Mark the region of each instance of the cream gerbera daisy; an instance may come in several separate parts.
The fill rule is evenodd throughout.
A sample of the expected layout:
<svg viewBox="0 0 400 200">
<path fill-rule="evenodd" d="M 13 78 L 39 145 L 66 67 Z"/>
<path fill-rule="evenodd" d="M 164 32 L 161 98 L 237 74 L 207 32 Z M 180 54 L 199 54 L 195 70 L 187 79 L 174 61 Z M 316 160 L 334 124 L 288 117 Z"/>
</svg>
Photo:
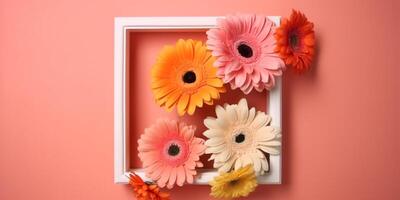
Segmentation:
<svg viewBox="0 0 400 200">
<path fill-rule="evenodd" d="M 238 104 L 228 105 L 226 103 L 224 107 L 216 106 L 216 112 L 217 118 L 208 117 L 203 122 L 208 129 L 203 134 L 209 139 L 204 143 L 207 147 L 205 153 L 212 154 L 209 160 L 214 160 L 214 168 L 218 168 L 220 172 L 228 172 L 233 168 L 236 170 L 249 164 L 253 165 L 257 175 L 261 175 L 265 173 L 269 170 L 268 162 L 264 153 L 273 154 L 279 154 L 280 151 L 281 139 L 280 129 L 269 125 L 271 117 L 263 112 L 256 111 L 254 107 L 249 110 L 246 99 L 241 99 Z"/>
</svg>

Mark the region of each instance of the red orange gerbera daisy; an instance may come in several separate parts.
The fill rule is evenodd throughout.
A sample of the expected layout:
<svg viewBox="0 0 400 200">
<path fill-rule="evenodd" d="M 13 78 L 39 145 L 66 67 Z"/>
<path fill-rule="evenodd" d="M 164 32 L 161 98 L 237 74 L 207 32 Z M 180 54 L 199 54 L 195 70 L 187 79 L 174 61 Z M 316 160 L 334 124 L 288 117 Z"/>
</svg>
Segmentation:
<svg viewBox="0 0 400 200">
<path fill-rule="evenodd" d="M 309 21 L 305 15 L 299 11 L 293 10 L 289 19 L 284 18 L 280 26 L 276 31 L 275 36 L 277 43 L 275 50 L 279 53 L 280 57 L 284 60 L 286 65 L 292 68 L 298 72 L 303 72 L 309 69 L 311 65 L 315 50 L 314 51 L 315 41 L 315 34 L 313 28 L 313 23 Z"/>
<path fill-rule="evenodd" d="M 148 183 L 143 181 L 139 176 L 134 173 L 130 173 L 128 177 L 129 179 L 129 183 L 134 189 L 135 195 L 137 199 L 138 200 L 170 200 L 169 195 L 168 193 L 160 192 L 160 190 L 156 184 Z"/>
</svg>

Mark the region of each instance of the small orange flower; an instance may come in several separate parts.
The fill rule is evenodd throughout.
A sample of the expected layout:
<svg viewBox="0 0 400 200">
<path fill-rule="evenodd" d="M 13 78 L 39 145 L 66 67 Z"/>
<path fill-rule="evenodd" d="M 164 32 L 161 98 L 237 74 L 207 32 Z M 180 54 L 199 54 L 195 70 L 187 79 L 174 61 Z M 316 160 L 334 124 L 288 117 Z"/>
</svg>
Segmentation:
<svg viewBox="0 0 400 200">
<path fill-rule="evenodd" d="M 289 19 L 285 18 L 282 21 L 280 27 L 276 30 L 275 37 L 277 41 L 276 50 L 284 61 L 286 65 L 293 67 L 296 71 L 300 73 L 305 71 L 309 69 L 314 55 L 315 35 L 313 28 L 313 23 L 310 22 L 304 14 L 298 11 L 293 10 Z"/>
<path fill-rule="evenodd" d="M 129 177 L 129 183 L 134 189 L 135 195 L 137 199 L 138 200 L 169 200 L 169 195 L 168 193 L 160 192 L 160 190 L 156 184 L 148 183 L 143 181 L 139 176 L 134 173 L 130 173 L 128 179 Z"/>
</svg>

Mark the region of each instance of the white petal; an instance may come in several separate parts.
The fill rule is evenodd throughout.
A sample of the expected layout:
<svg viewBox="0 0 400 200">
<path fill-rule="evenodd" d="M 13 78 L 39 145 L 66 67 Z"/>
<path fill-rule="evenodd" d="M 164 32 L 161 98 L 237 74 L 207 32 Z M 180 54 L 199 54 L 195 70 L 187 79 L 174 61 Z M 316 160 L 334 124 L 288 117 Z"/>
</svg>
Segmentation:
<svg viewBox="0 0 400 200">
<path fill-rule="evenodd" d="M 249 109 L 248 111 L 247 101 L 245 99 L 241 99 L 238 105 L 237 111 L 238 119 L 240 123 L 244 123 L 244 125 L 247 121 L 248 119 Z"/>
<path fill-rule="evenodd" d="M 225 119 L 226 112 L 224 108 L 222 106 L 218 105 L 217 105 L 215 109 L 215 111 L 218 119 L 219 118 Z"/>
<path fill-rule="evenodd" d="M 231 156 L 231 154 L 232 152 L 228 150 L 226 150 L 222 152 L 215 157 L 215 161 L 218 162 L 226 162 Z"/>
<path fill-rule="evenodd" d="M 243 164 L 242 162 L 243 167 L 250 164 L 253 164 L 253 162 L 250 156 L 248 155 L 244 155 L 242 156 L 243 158 Z"/>
<path fill-rule="evenodd" d="M 233 159 L 230 160 L 226 162 L 225 163 L 222 167 L 220 167 L 218 171 L 223 172 L 227 172 L 231 170 L 233 166 L 233 164 L 235 160 Z"/>
<path fill-rule="evenodd" d="M 275 155 L 280 153 L 279 149 L 271 147 L 260 145 L 261 146 L 257 146 L 257 148 L 262 150 L 263 151 L 270 154 Z"/>
<path fill-rule="evenodd" d="M 215 153 L 219 153 L 225 150 L 226 146 L 227 145 L 221 145 L 217 146 L 211 147 L 206 148 L 205 152 L 206 154 Z"/>
<path fill-rule="evenodd" d="M 210 159 L 209 157 L 208 161 L 214 160 L 217 154 L 211 154 Z"/>
<path fill-rule="evenodd" d="M 268 141 L 259 143 L 264 146 L 274 147 L 278 147 L 281 146 L 281 142 L 276 140 L 272 141 Z"/>
<path fill-rule="evenodd" d="M 207 128 L 212 129 L 219 129 L 218 123 L 217 123 L 215 118 L 211 117 L 206 117 L 208 118 L 204 119 L 204 124 Z"/>
<path fill-rule="evenodd" d="M 265 171 L 268 171 L 269 169 L 268 161 L 266 159 L 262 159 L 261 162 L 262 169 Z"/>
<path fill-rule="evenodd" d="M 263 127 L 257 130 L 256 135 L 257 141 L 267 141 L 271 140 L 275 138 L 275 134 L 273 132 L 273 128 L 269 126 L 265 127 Z"/>
<path fill-rule="evenodd" d="M 226 119 L 221 118 L 217 118 L 217 119 L 216 121 L 220 129 L 225 130 L 230 126 L 230 122 Z"/>
<path fill-rule="evenodd" d="M 251 125 L 252 127 L 257 129 L 267 125 L 268 121 L 268 116 L 263 112 L 258 111 L 256 115 L 254 120 Z"/>
<path fill-rule="evenodd" d="M 225 143 L 225 141 L 223 137 L 214 137 L 212 138 L 207 140 L 204 144 L 209 147 L 217 146 Z"/>
<path fill-rule="evenodd" d="M 218 130 L 214 129 L 210 129 L 206 130 L 204 133 L 203 131 L 203 135 L 209 138 L 218 137 L 222 137 L 224 136 L 223 131 Z"/>
<path fill-rule="evenodd" d="M 265 155 L 264 154 L 261 150 L 257 149 L 256 152 L 256 153 L 258 157 L 258 158 L 262 159 L 266 159 Z"/>
<path fill-rule="evenodd" d="M 261 163 L 261 159 L 259 159 L 256 153 L 255 153 L 251 155 L 251 157 L 253 161 L 254 170 L 259 174 L 260 171 L 261 173 L 261 167 L 262 169 Z"/>
<path fill-rule="evenodd" d="M 240 169 L 243 165 L 243 156 L 239 157 L 235 162 L 234 169 L 236 170 Z"/>
<path fill-rule="evenodd" d="M 214 168 L 218 168 L 222 167 L 225 163 L 223 162 L 214 162 L 213 166 Z"/>
<path fill-rule="evenodd" d="M 247 100 L 244 98 L 243 98 L 239 101 L 238 106 L 241 107 L 248 109 L 248 107 Z"/>
<path fill-rule="evenodd" d="M 236 122 L 237 122 L 237 114 L 236 109 L 232 106 L 228 106 L 227 109 L 227 117 L 229 120 L 230 124 L 232 124 Z"/>
<path fill-rule="evenodd" d="M 248 124 L 252 123 L 256 114 L 255 108 L 254 107 L 249 110 L 248 118 L 246 124 Z"/>
</svg>

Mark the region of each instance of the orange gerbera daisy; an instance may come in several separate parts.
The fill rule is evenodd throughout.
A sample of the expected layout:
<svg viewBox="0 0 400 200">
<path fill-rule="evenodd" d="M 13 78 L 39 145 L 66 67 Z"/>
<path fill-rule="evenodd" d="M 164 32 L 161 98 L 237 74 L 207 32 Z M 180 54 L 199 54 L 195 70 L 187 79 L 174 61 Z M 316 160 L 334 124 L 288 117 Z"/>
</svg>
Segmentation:
<svg viewBox="0 0 400 200">
<path fill-rule="evenodd" d="M 298 11 L 293 10 L 289 19 L 285 18 L 282 21 L 280 27 L 276 30 L 275 37 L 277 41 L 276 50 L 279 54 L 281 58 L 285 61 L 286 65 L 293 67 L 297 72 L 302 72 L 308 70 L 310 67 L 314 53 L 315 38 L 315 34 L 313 28 L 313 23 L 310 22 L 304 14 Z"/>
<path fill-rule="evenodd" d="M 171 111 L 176 105 L 179 116 L 183 116 L 186 112 L 191 116 L 195 111 L 196 107 L 202 107 L 204 103 L 212 105 L 214 99 L 219 99 L 220 93 L 225 92 L 222 80 L 216 77 L 216 73 L 217 69 L 213 67 L 215 59 L 202 43 L 202 41 L 186 40 L 179 39 L 175 46 L 166 46 L 161 52 L 155 64 L 152 69 L 152 82 L 151 86 L 157 103 L 169 111 Z"/>
<path fill-rule="evenodd" d="M 129 180 L 129 184 L 133 186 L 135 194 L 137 200 L 169 200 L 169 195 L 168 193 L 160 192 L 160 190 L 156 184 L 148 183 L 143 181 L 139 176 L 134 173 L 132 173 L 128 175 Z"/>
</svg>

